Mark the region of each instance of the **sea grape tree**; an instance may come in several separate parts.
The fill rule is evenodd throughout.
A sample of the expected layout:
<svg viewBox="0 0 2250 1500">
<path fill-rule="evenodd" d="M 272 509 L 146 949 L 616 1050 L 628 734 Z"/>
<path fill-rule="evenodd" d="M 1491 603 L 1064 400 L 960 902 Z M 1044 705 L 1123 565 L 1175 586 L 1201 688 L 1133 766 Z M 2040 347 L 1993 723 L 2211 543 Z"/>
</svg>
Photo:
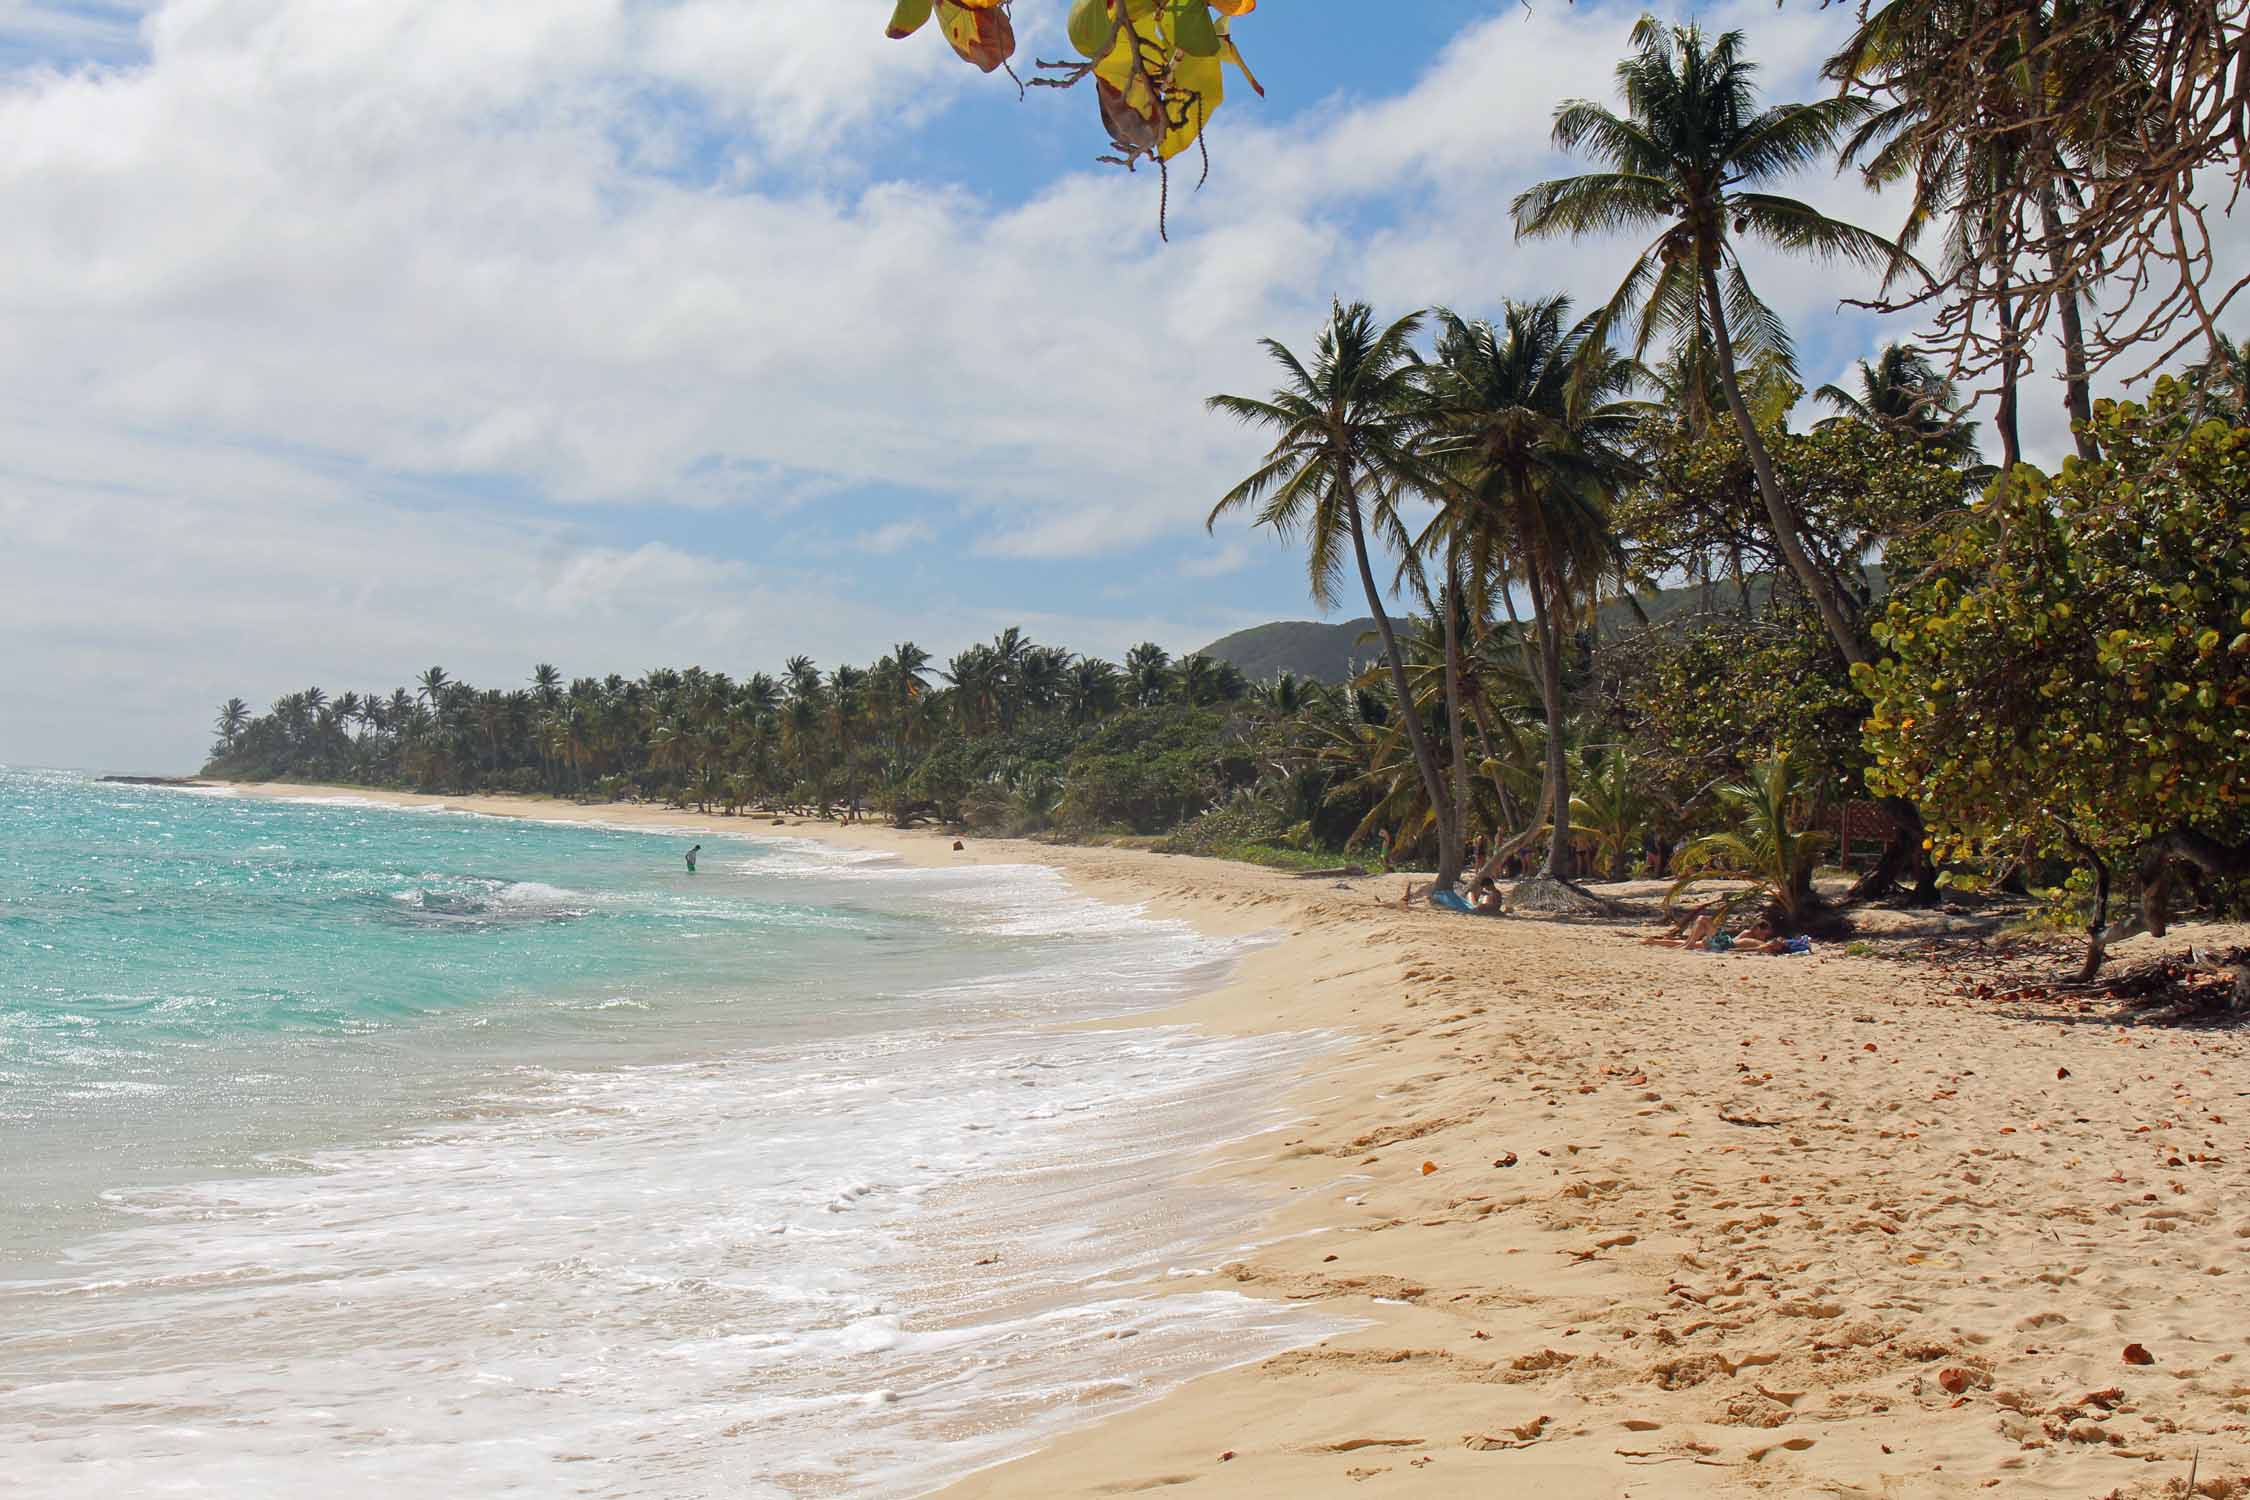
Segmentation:
<svg viewBox="0 0 2250 1500">
<path fill-rule="evenodd" d="M 2101 963 L 2105 941 L 2140 927 L 2163 934 L 2177 876 L 2224 882 L 2250 878 L 2250 428 L 2201 417 L 2192 391 L 2168 377 L 2158 380 L 2146 405 L 2103 402 L 2094 409 L 2100 462 L 2070 458 L 2053 478 L 2020 465 L 1956 522 L 1933 535 L 1919 578 L 1895 595 L 1874 635 L 1887 655 L 1853 671 L 1873 703 L 1866 729 L 1876 789 L 1914 798 L 1931 811 L 1930 835 L 1941 857 L 1984 854 L 2070 864 L 2093 897 L 2087 976 Z M 2111 929 L 2106 913 L 2113 871 L 2139 884 L 2140 913 Z"/>
<path fill-rule="evenodd" d="M 1036 61 L 1031 84 L 1066 89 L 1091 78 L 1101 122 L 1113 149 L 1100 159 L 1132 169 L 1145 159 L 1162 166 L 1201 141 L 1203 129 L 1224 99 L 1227 66 L 1240 70 L 1254 92 L 1264 93 L 1231 37 L 1231 21 L 1254 10 L 1257 0 L 1072 0 L 1066 29 L 1078 59 Z M 1008 66 L 1016 47 L 1009 0 L 897 0 L 887 33 L 893 40 L 912 36 L 934 18 L 944 39 L 963 59 L 986 73 Z"/>
</svg>

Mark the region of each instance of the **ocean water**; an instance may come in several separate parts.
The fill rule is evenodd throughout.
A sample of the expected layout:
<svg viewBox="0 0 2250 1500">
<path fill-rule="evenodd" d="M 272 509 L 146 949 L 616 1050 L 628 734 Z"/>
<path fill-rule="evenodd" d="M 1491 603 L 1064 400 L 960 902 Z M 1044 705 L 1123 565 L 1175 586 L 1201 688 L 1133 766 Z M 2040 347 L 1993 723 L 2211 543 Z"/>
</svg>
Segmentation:
<svg viewBox="0 0 2250 1500">
<path fill-rule="evenodd" d="M 1166 1281 L 1249 1240 L 1262 1209 L 1193 1182 L 1197 1153 L 1278 1120 L 1280 1088 L 1322 1038 L 1213 1039 L 1178 1028 L 1101 1024 L 1213 984 L 1240 947 L 1081 896 L 1034 866 L 923 871 L 797 841 L 716 834 L 690 876 L 674 834 L 377 807 L 348 797 L 277 801 L 99 784 L 70 774 L 0 771 L 0 1442 L 0 1495 L 300 1496 L 320 1486 L 387 1495 L 910 1496 L 1180 1380 L 1327 1333 L 1300 1310 L 1207 1291 L 1162 1296 Z"/>
</svg>

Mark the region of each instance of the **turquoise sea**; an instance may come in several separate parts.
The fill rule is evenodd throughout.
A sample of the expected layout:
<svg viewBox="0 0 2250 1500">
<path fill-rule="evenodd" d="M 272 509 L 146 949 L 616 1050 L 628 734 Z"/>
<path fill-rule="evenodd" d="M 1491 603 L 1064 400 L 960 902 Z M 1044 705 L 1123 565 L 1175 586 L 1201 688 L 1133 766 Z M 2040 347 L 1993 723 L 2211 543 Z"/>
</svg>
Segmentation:
<svg viewBox="0 0 2250 1500">
<path fill-rule="evenodd" d="M 1186 1184 L 1194 1153 L 1272 1122 L 1280 1084 L 1320 1039 L 1215 1040 L 1179 1028 L 1061 1024 L 1127 1016 L 1216 982 L 1238 947 L 1080 896 L 1036 866 L 926 871 L 800 841 L 715 831 L 691 875 L 681 836 L 312 797 L 287 801 L 99 783 L 74 774 L 0 770 L 0 1440 L 0 1495 L 294 1496 L 335 1483 L 382 1495 L 911 1495 L 1175 1381 L 1322 1333 L 1289 1310 L 1216 1293 L 1157 1296 L 1167 1277 L 1252 1231 L 1259 1209 Z"/>
</svg>

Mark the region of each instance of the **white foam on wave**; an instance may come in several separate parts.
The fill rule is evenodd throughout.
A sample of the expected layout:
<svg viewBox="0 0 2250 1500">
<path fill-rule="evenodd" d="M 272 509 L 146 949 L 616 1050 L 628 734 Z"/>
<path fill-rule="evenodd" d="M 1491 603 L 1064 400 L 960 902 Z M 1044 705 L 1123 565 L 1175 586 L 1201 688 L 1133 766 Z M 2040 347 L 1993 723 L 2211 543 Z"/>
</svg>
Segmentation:
<svg viewBox="0 0 2250 1500">
<path fill-rule="evenodd" d="M 529 1069 L 453 1121 L 380 1147 L 310 1154 L 311 1175 L 277 1174 L 128 1195 L 123 1205 L 144 1222 L 81 1249 L 75 1277 L 0 1286 L 15 1383 L 0 1392 L 0 1433 L 29 1492 L 203 1487 L 247 1500 L 304 1493 L 345 1471 L 383 1493 L 808 1494 L 816 1471 L 867 1494 L 906 1495 L 1021 1448 L 1052 1428 L 1155 1393 L 1167 1382 L 1329 1332 L 1302 1312 L 1231 1296 L 1150 1296 L 1184 1247 L 1245 1230 L 1251 1207 L 1181 1185 L 1186 1153 L 1272 1121 L 1265 1083 L 1320 1044 L 1308 1038 L 1210 1039 L 1180 1028 L 1052 1033 L 1012 1025 L 959 1034 L 905 1033 L 754 1051 L 702 1062 L 588 1073 Z"/>
<path fill-rule="evenodd" d="M 290 1170 L 122 1196 L 131 1225 L 74 1251 L 72 1275 L 0 1285 L 11 1381 L 0 1383 L 0 1440 L 28 1493 L 175 1489 L 263 1500 L 335 1484 L 402 1497 L 564 1492 L 612 1496 L 914 1494 L 1186 1378 L 1332 1332 L 1309 1311 L 1216 1292 L 1159 1295 L 1169 1270 L 1253 1238 L 1258 1205 L 1188 1185 L 1182 1172 L 1197 1153 L 1275 1122 L 1274 1084 L 1327 1042 L 1319 1037 L 1211 1038 L 1180 1028 L 1042 1029 L 1043 1021 L 1129 1012 L 1178 992 L 1242 946 L 1080 896 L 1051 871 L 1027 865 L 932 871 L 823 852 L 801 879 L 790 920 L 809 931 L 883 911 L 1022 962 L 971 981 L 918 973 L 906 1030 L 733 1050 L 687 1062 L 588 1071 L 528 1061 L 430 1112 L 438 1123 L 374 1146 L 293 1153 Z M 514 913 L 595 900 L 556 885 L 403 878 Z M 754 907 L 716 889 L 660 899 Z M 743 861 L 744 876 L 777 874 L 763 857 Z M 653 1006 L 604 991 L 587 1004 Z"/>
</svg>

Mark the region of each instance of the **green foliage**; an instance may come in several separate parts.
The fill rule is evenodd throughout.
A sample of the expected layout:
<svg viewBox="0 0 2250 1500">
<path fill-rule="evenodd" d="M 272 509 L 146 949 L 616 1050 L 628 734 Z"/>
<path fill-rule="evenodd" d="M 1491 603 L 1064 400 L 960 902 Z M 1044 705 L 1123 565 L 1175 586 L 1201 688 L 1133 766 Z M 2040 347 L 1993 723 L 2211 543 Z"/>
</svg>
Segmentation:
<svg viewBox="0 0 2250 1500">
<path fill-rule="evenodd" d="M 1573 822 L 1594 840 L 1598 858 L 1612 879 L 1624 879 L 1630 872 L 1655 808 L 1644 787 L 1642 774 L 1630 750 L 1616 746 L 1591 763 L 1583 753 L 1573 754 L 1570 784 L 1573 790 L 1570 807 Z"/>
<path fill-rule="evenodd" d="M 1715 878 L 1749 881 L 1786 928 L 1800 928 L 1818 906 L 1810 883 L 1819 856 L 1832 842 L 1826 833 L 1799 827 L 1806 801 L 1791 758 L 1784 752 L 1759 765 L 1748 780 L 1719 789 L 1719 799 L 1734 826 L 1724 831 L 1705 835 L 1688 844 L 1666 903 L 1670 904 L 1699 880 Z"/>
<path fill-rule="evenodd" d="M 1876 787 L 1923 801 L 1940 854 L 1966 856 L 1982 843 L 2010 853 L 2079 859 L 2081 847 L 2115 858 L 2149 836 L 2183 829 L 2235 842 L 2250 829 L 2250 427 L 2197 419 L 2193 394 L 2176 380 L 2160 378 L 2145 405 L 2100 402 L 2093 427 L 2103 461 L 2068 460 L 2052 479 L 2025 465 L 1996 483 L 1984 501 L 1929 542 L 1927 573 L 1892 603 L 1876 635 L 1889 656 L 1857 674 L 1874 705 L 1867 727 Z"/>
<path fill-rule="evenodd" d="M 1776 421 L 1761 434 L 1809 542 L 1822 557 L 1836 560 L 1848 588 L 1863 607 L 1875 596 L 1878 575 L 1859 565 L 1871 552 L 1960 508 L 1966 496 L 1964 473 L 1931 453 L 1915 437 L 1856 420 L 1832 420 L 1804 433 L 1790 433 Z M 1683 423 L 1668 423 L 1654 431 L 1648 481 L 1627 492 L 1617 510 L 1617 525 L 1633 539 L 1633 561 L 1642 577 L 1677 575 L 1713 579 L 1787 573 L 1787 564 L 1774 543 L 1750 459 L 1739 431 L 1731 426 L 1695 432 Z"/>
<path fill-rule="evenodd" d="M 1076 832 L 1120 830 L 1140 834 L 1161 833 L 1207 810 L 1235 790 L 1250 785 L 1257 776 L 1257 764 L 1224 715 L 1214 710 L 1136 710 L 1104 725 L 1072 754 L 1065 769 L 1062 797 L 1055 814 L 1060 827 Z"/>
<path fill-rule="evenodd" d="M 1709 826 L 1717 805 L 1708 796 L 1715 783 L 1740 778 L 1758 756 L 1786 750 L 1804 791 L 1824 807 L 1863 798 L 1869 758 L 1860 733 L 1868 705 L 1808 608 L 1796 601 L 1751 620 L 1727 614 L 1705 617 L 1686 629 L 1662 630 L 1606 649 L 1601 663 L 1613 697 L 1611 712 L 1636 749 L 1645 776 L 1679 827 Z"/>
</svg>

